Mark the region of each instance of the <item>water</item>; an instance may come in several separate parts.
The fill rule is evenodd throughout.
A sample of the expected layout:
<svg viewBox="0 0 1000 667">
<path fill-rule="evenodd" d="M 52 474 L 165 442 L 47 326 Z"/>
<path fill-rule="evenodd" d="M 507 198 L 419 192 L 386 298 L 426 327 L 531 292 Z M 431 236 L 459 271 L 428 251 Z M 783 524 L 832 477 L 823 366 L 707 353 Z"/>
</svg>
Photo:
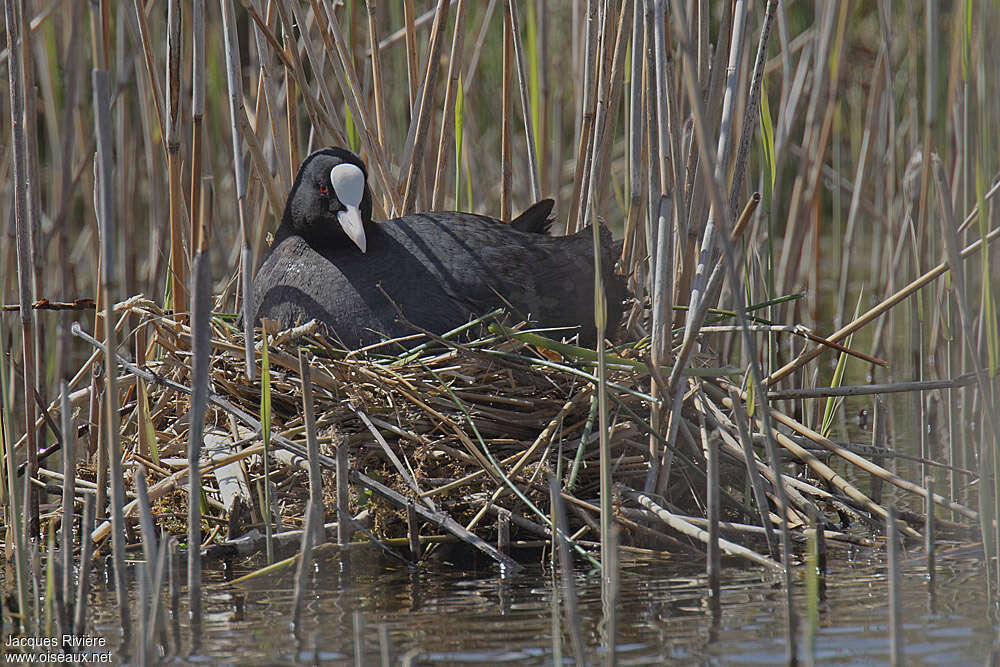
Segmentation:
<svg viewBox="0 0 1000 667">
<path fill-rule="evenodd" d="M 170 623 L 168 663 L 255 665 L 296 664 L 356 664 L 355 622 L 359 621 L 363 655 L 359 664 L 380 664 L 380 625 L 385 627 L 395 665 L 407 656 L 416 665 L 553 664 L 560 653 L 565 664 L 575 664 L 564 609 L 553 607 L 553 581 L 549 568 L 532 564 L 518 577 L 502 578 L 493 569 L 473 572 L 435 563 L 414 570 L 371 554 L 355 557 L 346 571 L 335 557 L 319 562 L 299 633 L 291 632 L 293 569 L 278 576 L 254 579 L 252 584 L 206 589 L 201 642 L 195 650 L 182 604 L 179 623 Z M 730 563 L 725 566 L 720 616 L 714 622 L 700 565 L 628 559 L 622 564 L 616 652 L 619 665 L 672 664 L 772 665 L 785 662 L 784 596 L 779 581 L 771 573 Z M 1000 644 L 993 645 L 1000 626 L 992 619 L 980 564 L 974 559 L 940 561 L 933 593 L 918 558 L 910 559 L 903 576 L 907 665 L 983 665 L 1000 655 Z M 834 552 L 815 642 L 815 663 L 831 666 L 889 663 L 887 588 L 884 565 L 875 553 Z M 580 609 L 580 625 L 589 663 L 603 663 L 605 645 L 599 582 L 595 573 L 580 569 L 574 574 Z M 121 643 L 112 591 L 95 592 L 94 631 Z M 807 651 L 803 567 L 797 569 L 796 604 L 801 620 L 797 644 L 800 660 Z M 129 650 L 118 650 L 116 661 L 133 662 Z M 221 572 L 207 569 L 205 578 L 221 582 Z"/>
</svg>

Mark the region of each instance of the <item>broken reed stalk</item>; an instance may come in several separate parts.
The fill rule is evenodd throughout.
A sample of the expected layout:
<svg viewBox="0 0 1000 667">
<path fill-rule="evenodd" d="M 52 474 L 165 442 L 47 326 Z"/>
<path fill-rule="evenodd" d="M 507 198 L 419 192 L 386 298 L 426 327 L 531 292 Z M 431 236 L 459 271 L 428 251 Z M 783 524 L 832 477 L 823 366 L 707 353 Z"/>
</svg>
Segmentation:
<svg viewBox="0 0 1000 667">
<path fill-rule="evenodd" d="M 319 460 L 319 449 L 314 409 L 310 366 L 304 355 L 304 351 L 300 348 L 298 352 L 299 371 L 302 383 L 302 392 L 303 412 L 308 451 L 310 504 L 314 512 L 319 514 L 318 520 L 314 521 L 317 533 L 313 538 L 313 545 L 325 542 L 325 529 L 323 528 L 325 521 L 322 499 L 322 478 Z"/>
<path fill-rule="evenodd" d="M 646 494 L 631 490 L 626 490 L 625 495 L 638 503 L 640 507 L 648 510 L 660 520 L 665 523 L 675 531 L 698 540 L 707 545 L 709 541 L 709 533 L 662 507 Z M 766 567 L 774 571 L 781 571 L 784 567 L 779 563 L 738 544 L 719 538 L 718 541 L 721 551 L 731 556 L 736 556 Z"/>
<path fill-rule="evenodd" d="M 620 567 L 619 547 L 621 530 L 620 524 L 615 523 L 612 528 L 610 536 L 611 544 L 608 552 L 611 557 L 609 564 L 610 575 L 607 585 L 607 592 L 602 600 L 602 612 L 605 656 L 605 667 L 614 667 L 618 664 L 616 651 L 617 639 Z"/>
<path fill-rule="evenodd" d="M 902 589 L 902 567 L 900 550 L 901 546 L 900 537 L 896 524 L 897 518 L 897 511 L 895 505 L 890 504 L 888 508 L 886 524 L 887 558 L 889 598 L 889 619 L 890 657 L 892 665 L 904 665 L 903 657 L 904 649 L 903 622 Z"/>
<path fill-rule="evenodd" d="M 147 667 L 151 661 L 151 657 L 147 651 L 145 639 L 148 634 L 148 616 L 147 611 L 150 594 L 149 587 L 149 572 L 148 561 L 137 566 L 136 571 L 137 578 L 136 585 L 136 603 L 138 610 L 137 632 L 133 638 L 133 649 L 136 655 L 136 664 L 140 667 Z"/>
<path fill-rule="evenodd" d="M 63 481 L 61 539 L 63 565 L 61 586 L 64 612 L 60 625 L 65 633 L 70 633 L 72 628 L 71 603 L 73 599 L 73 549 L 74 499 L 76 475 L 76 435 L 73 424 L 68 385 L 64 380 L 60 385 L 60 406 L 63 464 Z"/>
<path fill-rule="evenodd" d="M 87 603 L 89 596 L 90 567 L 93 550 L 93 543 L 89 536 L 93 528 L 95 513 L 95 497 L 90 494 L 85 494 L 83 512 L 81 518 L 81 549 L 80 564 L 77 581 L 77 591 L 74 612 L 73 632 L 78 636 L 83 635 L 86 629 Z"/>
<path fill-rule="evenodd" d="M 353 611 L 353 633 L 354 655 L 354 663 L 355 667 L 365 667 L 366 663 L 365 656 L 364 629 L 365 626 L 363 617 L 360 610 Z"/>
<path fill-rule="evenodd" d="M 810 511 L 809 516 L 810 533 L 807 540 L 805 582 L 806 610 L 806 635 L 805 660 L 807 665 L 815 665 L 815 658 L 816 638 L 819 628 L 820 580 L 819 567 L 818 539 L 822 524 L 814 511 Z"/>
<path fill-rule="evenodd" d="M 146 650 L 152 652 L 157 642 L 165 643 L 161 634 L 161 625 L 165 616 L 165 612 L 160 593 L 163 589 L 167 568 L 167 561 L 172 557 L 176 547 L 176 539 L 165 530 L 161 528 L 157 554 L 157 559 L 153 576 L 151 589 L 153 594 L 149 620 L 147 625 Z"/>
<path fill-rule="evenodd" d="M 388 625 L 381 622 L 378 626 L 378 632 L 380 651 L 381 667 L 390 667 L 394 664 L 393 660 L 392 651 Z"/>
<path fill-rule="evenodd" d="M 932 476 L 925 477 L 925 488 L 927 488 L 928 496 L 925 500 L 924 508 L 925 512 L 924 546 L 926 557 L 926 565 L 929 587 L 933 589 L 935 581 L 936 571 L 935 562 L 936 534 L 935 507 L 932 499 L 934 494 L 935 480 Z"/>
<path fill-rule="evenodd" d="M 703 449 L 705 453 L 707 470 L 706 483 L 707 508 L 709 532 L 708 551 L 706 560 L 708 581 L 712 607 L 716 614 L 721 608 L 721 553 L 719 545 L 720 498 L 719 489 L 720 480 L 719 473 L 719 448 L 717 439 L 709 438 L 705 422 L 704 412 L 699 412 L 699 424 Z M 707 401 L 703 389 L 699 386 L 698 399 L 703 403 Z"/>
<path fill-rule="evenodd" d="M 136 638 L 136 649 L 140 662 L 147 664 L 153 663 L 153 655 L 151 638 L 155 636 L 153 621 L 158 615 L 157 609 L 160 604 L 160 588 L 156 582 L 156 569 L 161 560 L 160 553 L 166 550 L 166 545 L 158 540 L 147 490 L 145 466 L 138 464 L 134 470 L 136 497 L 140 510 L 140 524 L 142 539 L 144 562 L 137 573 L 137 584 L 139 592 L 139 632 Z"/>
<path fill-rule="evenodd" d="M 550 499 L 552 530 L 552 550 L 558 554 L 563 595 L 574 654 L 578 665 L 586 663 L 585 644 L 582 637 L 577 595 L 569 543 L 566 537 L 566 515 L 558 479 L 550 474 L 548 480 Z M 602 558 L 602 569 L 605 564 Z"/>
<path fill-rule="evenodd" d="M 502 509 L 497 511 L 497 548 L 503 555 L 510 555 L 511 541 L 510 533 L 511 517 L 511 511 Z"/>
<path fill-rule="evenodd" d="M 121 510 L 124 505 L 124 489 L 118 390 L 118 358 L 113 352 L 116 348 L 116 328 L 110 324 L 113 320 L 113 307 L 117 297 L 118 279 L 115 250 L 117 241 L 117 229 L 112 197 L 113 147 L 111 136 L 109 77 L 106 71 L 94 69 L 92 76 L 95 128 L 97 140 L 97 166 L 98 180 L 96 208 L 102 232 L 101 239 L 102 270 L 100 281 L 104 300 L 105 342 L 105 449 L 107 453 L 111 488 L 110 505 L 116 594 L 123 627 L 129 627 L 130 613 L 126 583 L 124 517 Z"/>
<path fill-rule="evenodd" d="M 419 531 L 420 525 L 413 502 L 411 501 L 407 504 L 406 520 L 410 554 L 414 562 L 419 562 L 422 557 L 422 550 L 420 546 Z M 501 545 L 498 540 L 498 548 L 502 553 L 506 553 Z"/>
<path fill-rule="evenodd" d="M 306 523 L 301 538 L 299 557 L 294 586 L 292 628 L 297 631 L 300 627 L 301 612 L 305 593 L 310 576 L 313 552 L 317 537 L 321 531 L 325 532 L 322 522 L 318 520 L 320 514 L 316 511 L 322 508 L 315 505 L 311 497 L 307 502 L 305 511 Z"/>
<path fill-rule="evenodd" d="M 212 301 L 212 272 L 210 256 L 207 247 L 208 229 L 201 228 L 198 235 L 201 244 L 195 255 L 191 273 L 191 282 L 193 286 L 193 309 L 191 321 L 192 349 L 191 375 L 192 391 L 190 404 L 187 454 L 189 465 L 188 524 L 188 578 L 189 608 L 192 626 L 200 625 L 201 615 L 201 495 L 200 461 L 203 442 L 205 415 L 208 402 L 211 358 L 210 328 Z"/>
<path fill-rule="evenodd" d="M 5 6 L 8 54 L 8 77 L 11 99 L 10 110 L 14 180 L 14 208 L 18 283 L 24 380 L 24 404 L 28 467 L 26 481 L 37 477 L 38 463 L 38 446 L 34 429 L 35 402 L 32 393 L 37 384 L 35 358 L 34 315 L 31 309 L 33 278 L 29 237 L 27 163 L 27 143 L 23 121 L 24 107 L 24 75 L 19 44 L 20 28 L 13 0 L 6 0 Z M 39 539 L 40 531 L 38 490 L 28 482 L 28 503 L 24 510 L 25 535 L 35 540 Z"/>
<path fill-rule="evenodd" d="M 154 528 L 154 520 L 150 503 L 146 478 L 147 471 L 144 465 L 138 463 L 133 470 L 137 503 L 139 508 L 140 526 L 144 559 L 151 567 L 156 563 L 158 551 L 157 542 L 158 538 Z M 145 576 L 150 577 L 151 572 L 147 571 Z"/>
</svg>

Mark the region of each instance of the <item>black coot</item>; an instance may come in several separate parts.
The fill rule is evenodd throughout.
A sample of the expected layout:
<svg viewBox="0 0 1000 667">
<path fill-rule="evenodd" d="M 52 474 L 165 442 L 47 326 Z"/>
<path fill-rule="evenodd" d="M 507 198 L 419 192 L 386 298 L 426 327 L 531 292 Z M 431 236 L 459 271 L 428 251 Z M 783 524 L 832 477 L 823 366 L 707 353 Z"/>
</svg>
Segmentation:
<svg viewBox="0 0 1000 667">
<path fill-rule="evenodd" d="M 563 335 L 579 333 L 582 344 L 591 345 L 595 342 L 592 232 L 589 228 L 571 236 L 548 237 L 552 200 L 537 202 L 510 225 L 485 216 L 458 212 L 424 212 L 374 224 L 365 166 L 358 156 L 342 148 L 327 148 L 311 154 L 301 165 L 273 243 L 254 281 L 255 323 L 266 317 L 287 327 L 316 318 L 325 324 L 331 336 L 351 348 L 414 332 L 398 319 L 392 300 L 411 324 L 441 334 L 470 320 L 501 305 L 543 327 L 573 327 Z M 607 332 L 613 334 L 621 317 L 625 287 L 621 277 L 613 273 L 614 251 L 610 231 L 601 227 L 602 267 L 607 300 Z"/>
</svg>

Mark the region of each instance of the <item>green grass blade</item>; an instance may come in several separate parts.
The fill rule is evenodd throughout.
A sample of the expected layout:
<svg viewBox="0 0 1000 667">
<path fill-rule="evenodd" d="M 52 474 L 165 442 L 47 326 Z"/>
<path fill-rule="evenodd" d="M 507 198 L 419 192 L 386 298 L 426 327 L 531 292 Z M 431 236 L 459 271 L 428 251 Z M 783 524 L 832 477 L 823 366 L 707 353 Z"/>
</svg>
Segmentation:
<svg viewBox="0 0 1000 667">
<path fill-rule="evenodd" d="M 761 143 L 764 160 L 769 178 L 765 180 L 764 203 L 769 203 L 776 177 L 775 149 L 774 144 L 774 131 L 765 82 L 763 78 L 761 84 L 759 113 L 760 115 Z"/>
<path fill-rule="evenodd" d="M 987 349 L 988 369 L 990 377 L 995 377 L 1000 363 L 1000 331 L 998 331 L 997 310 L 991 287 L 993 283 L 989 252 L 983 252 L 981 268 L 982 274 L 982 316 L 984 320 L 985 340 Z M 985 182 L 981 163 L 977 158 L 975 181 L 980 235 L 984 245 L 989 231 L 988 216 L 984 214 L 987 204 L 985 197 Z"/>
<path fill-rule="evenodd" d="M 461 74 L 459 75 L 456 93 L 454 127 L 455 136 L 456 164 L 455 210 L 462 210 L 461 198 L 462 188 L 462 169 L 463 165 L 462 158 L 463 130 L 464 106 L 464 87 Z M 471 196 L 467 201 L 471 202 Z"/>
<path fill-rule="evenodd" d="M 526 36 L 527 46 L 530 107 L 533 135 L 532 139 L 535 147 L 535 152 L 538 157 L 539 164 L 544 164 L 540 139 L 541 116 L 540 83 L 541 74 L 538 47 L 538 28 L 534 2 L 530 0 L 527 4 L 527 15 Z"/>
<path fill-rule="evenodd" d="M 837 409 L 843 404 L 843 397 L 828 397 L 825 403 L 824 413 L 822 422 L 821 433 L 824 437 L 828 437 L 832 428 Z M 842 383 L 849 355 L 845 352 L 841 352 L 838 357 L 838 362 L 831 380 L 830 387 L 839 387 Z M 859 296 L 854 313 L 854 320 L 859 316 L 863 295 L 859 293 Z M 845 342 L 845 347 L 850 347 L 854 335 L 850 335 Z"/>
<path fill-rule="evenodd" d="M 360 152 L 360 136 L 358 132 L 350 110 L 346 102 L 344 106 L 345 122 L 345 128 L 350 150 L 356 153 Z"/>
</svg>

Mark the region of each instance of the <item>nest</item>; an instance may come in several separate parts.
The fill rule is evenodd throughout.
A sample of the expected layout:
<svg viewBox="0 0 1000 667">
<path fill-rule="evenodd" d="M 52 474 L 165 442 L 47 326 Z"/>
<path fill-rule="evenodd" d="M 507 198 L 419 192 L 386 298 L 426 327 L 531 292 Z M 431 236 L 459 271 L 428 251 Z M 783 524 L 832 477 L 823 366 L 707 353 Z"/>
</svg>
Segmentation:
<svg viewBox="0 0 1000 667">
<path fill-rule="evenodd" d="M 368 514 L 367 538 L 389 545 L 451 541 L 472 546 L 503 562 L 507 557 L 488 545 L 502 543 L 503 550 L 551 545 L 553 509 L 565 536 L 583 551 L 599 548 L 601 492 L 599 387 L 594 352 L 480 318 L 477 338 L 452 340 L 418 335 L 350 352 L 336 348 L 313 323 L 268 336 L 266 370 L 261 367 L 266 346 L 258 331 L 255 381 L 247 378 L 242 340 L 232 323 L 216 316 L 211 323 L 210 397 L 205 428 L 225 445 L 223 455 L 240 466 L 249 490 L 262 481 L 261 430 L 253 421 L 262 414 L 262 369 L 268 378 L 271 449 L 282 464 L 270 473 L 281 527 L 302 525 L 308 491 L 302 364 L 308 365 L 323 476 L 325 516 L 338 519 L 333 462 L 339 448 L 348 453 L 351 515 Z M 760 418 L 746 418 L 740 390 L 716 368 L 683 378 L 684 398 L 677 425 L 669 425 L 666 396 L 654 392 L 667 381 L 658 372 L 651 375 L 644 345 L 619 346 L 608 359 L 605 429 L 612 485 L 611 506 L 623 549 L 664 556 L 703 550 L 711 487 L 718 491 L 724 530 L 723 552 L 776 568 L 779 493 L 759 432 Z M 146 359 L 124 367 L 138 379 L 130 391 L 135 418 L 124 421 L 125 457 L 147 465 L 153 498 L 182 497 L 181 483 L 165 484 L 185 467 L 191 370 L 191 331 L 146 300 L 134 299 L 119 306 L 120 317 L 134 317 L 136 341 L 119 349 L 142 349 Z M 885 509 L 829 468 L 830 456 L 860 467 L 860 457 L 789 419 L 776 437 L 785 458 L 801 465 L 781 476 L 791 535 L 803 541 L 810 519 L 834 540 L 869 545 L 869 528 L 878 526 Z M 215 478 L 207 474 L 202 481 L 210 500 L 230 522 L 228 538 L 237 538 L 252 521 L 233 522 L 234 510 Z M 898 486 L 910 484 L 869 463 L 865 471 Z M 719 462 L 719 481 L 706 485 L 714 459 Z M 903 512 L 902 519 L 916 525 L 923 517 Z M 667 450 L 665 434 L 676 433 Z M 260 494 L 243 499 L 253 506 Z M 971 520 L 976 513 L 958 505 Z"/>
</svg>

